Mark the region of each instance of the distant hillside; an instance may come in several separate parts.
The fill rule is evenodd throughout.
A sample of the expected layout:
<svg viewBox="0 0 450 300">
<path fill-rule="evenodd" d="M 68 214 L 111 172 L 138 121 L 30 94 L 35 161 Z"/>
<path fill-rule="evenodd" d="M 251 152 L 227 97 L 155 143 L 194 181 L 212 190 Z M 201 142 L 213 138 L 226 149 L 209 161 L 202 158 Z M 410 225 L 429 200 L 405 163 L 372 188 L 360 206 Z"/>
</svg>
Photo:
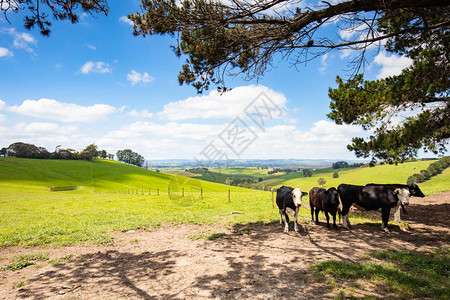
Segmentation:
<svg viewBox="0 0 450 300">
<path fill-rule="evenodd" d="M 26 159 L 6 157 L 0 158 L 0 188 L 17 189 L 25 189 L 45 190 L 52 186 L 76 186 L 85 191 L 104 191 L 135 188 L 154 189 L 158 188 L 165 189 L 171 186 L 184 186 L 203 187 L 208 189 L 208 191 L 220 191 L 230 188 L 226 186 L 202 181 L 196 179 L 178 175 L 167 174 L 156 172 L 109 160 L 96 159 L 91 162 L 87 161 L 38 159 Z"/>
<path fill-rule="evenodd" d="M 362 160 L 328 159 L 231 159 L 224 161 L 215 161 L 214 164 L 218 166 L 227 168 L 232 167 L 268 167 L 272 168 L 277 167 L 289 167 L 312 168 L 320 168 L 331 167 L 332 163 L 342 160 L 353 163 L 369 162 Z M 185 168 L 196 167 L 198 166 L 198 162 L 194 160 L 176 159 L 170 160 L 150 160 L 148 161 L 152 168 Z"/>
<path fill-rule="evenodd" d="M 325 188 L 332 187 L 337 187 L 339 184 L 344 183 L 360 185 L 364 185 L 368 183 L 397 183 L 406 184 L 407 178 L 413 174 L 427 168 L 434 160 L 427 160 L 421 161 L 408 162 L 396 165 L 380 165 L 373 167 L 346 169 L 339 170 L 339 178 L 333 178 L 333 170 L 330 168 L 314 171 L 312 177 L 306 177 L 300 176 L 288 179 L 278 178 L 268 179 L 261 182 L 257 185 L 268 186 L 275 188 L 282 185 L 297 186 L 309 191 L 313 187 L 320 186 L 317 181 L 320 177 L 326 180 Z M 429 194 L 450 190 L 450 168 L 448 168 L 441 174 L 436 176 L 429 180 L 419 184 L 424 193 Z"/>
</svg>

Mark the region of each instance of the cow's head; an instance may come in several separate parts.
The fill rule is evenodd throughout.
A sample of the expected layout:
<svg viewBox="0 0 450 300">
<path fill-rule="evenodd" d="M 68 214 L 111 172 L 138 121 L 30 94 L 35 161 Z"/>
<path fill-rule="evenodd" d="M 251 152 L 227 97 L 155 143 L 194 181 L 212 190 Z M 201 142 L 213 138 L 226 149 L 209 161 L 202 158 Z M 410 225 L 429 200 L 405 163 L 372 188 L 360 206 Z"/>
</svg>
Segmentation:
<svg viewBox="0 0 450 300">
<path fill-rule="evenodd" d="M 417 184 L 411 184 L 413 185 L 409 185 L 409 189 L 412 196 L 421 197 L 425 197 L 425 196 Z"/>
<path fill-rule="evenodd" d="M 326 189 L 325 194 L 327 195 L 331 201 L 332 202 L 340 203 L 339 202 L 339 195 L 337 189 L 333 187 Z"/>
<path fill-rule="evenodd" d="M 302 202 L 302 196 L 304 196 L 308 195 L 308 193 L 303 191 L 299 188 L 295 188 L 292 192 L 293 201 L 296 207 L 297 206 L 301 206 Z"/>
<path fill-rule="evenodd" d="M 398 199 L 401 203 L 403 205 L 407 205 L 409 204 L 409 200 L 410 194 L 409 189 L 403 188 L 399 188 L 394 190 L 394 195 L 396 195 Z"/>
</svg>

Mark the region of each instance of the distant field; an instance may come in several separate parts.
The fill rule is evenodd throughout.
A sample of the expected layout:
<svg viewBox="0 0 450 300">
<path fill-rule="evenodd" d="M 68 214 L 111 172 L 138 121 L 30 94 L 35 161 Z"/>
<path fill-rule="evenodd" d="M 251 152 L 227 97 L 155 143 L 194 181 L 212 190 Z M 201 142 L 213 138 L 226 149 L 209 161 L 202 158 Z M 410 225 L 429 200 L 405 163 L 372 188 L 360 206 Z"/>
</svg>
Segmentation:
<svg viewBox="0 0 450 300">
<path fill-rule="evenodd" d="M 340 170 L 338 178 L 333 178 L 331 168 L 328 173 L 319 170 L 313 173 L 313 177 L 302 177 L 285 180 L 264 181 L 259 184 L 265 184 L 272 187 L 278 187 L 282 185 L 294 186 L 298 186 L 306 190 L 308 190 L 318 185 L 317 180 L 322 177 L 327 181 L 324 187 L 337 187 L 339 184 L 344 183 L 360 185 L 364 185 L 368 183 L 400 183 L 405 184 L 408 177 L 415 173 L 427 168 L 433 161 L 416 161 L 396 165 L 384 165 L 373 167 L 346 169 Z M 450 190 L 450 175 L 448 167 L 444 172 L 428 181 L 418 184 L 426 195 L 443 191 Z"/>
</svg>

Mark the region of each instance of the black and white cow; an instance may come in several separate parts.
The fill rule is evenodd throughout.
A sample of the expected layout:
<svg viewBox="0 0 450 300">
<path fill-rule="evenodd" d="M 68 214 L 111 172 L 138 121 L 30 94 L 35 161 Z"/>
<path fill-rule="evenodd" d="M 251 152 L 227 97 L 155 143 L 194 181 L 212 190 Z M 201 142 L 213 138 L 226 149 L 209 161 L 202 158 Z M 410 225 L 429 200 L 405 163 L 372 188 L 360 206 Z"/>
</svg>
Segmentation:
<svg viewBox="0 0 450 300">
<path fill-rule="evenodd" d="M 406 184 L 379 184 L 372 183 L 365 185 L 368 186 L 392 186 L 396 188 L 406 188 L 410 191 L 410 196 L 421 197 L 421 198 L 425 197 L 425 196 L 418 186 L 417 184 L 408 185 Z M 402 210 L 404 214 L 408 214 L 403 204 L 402 203 L 400 208 L 399 206 L 398 212 L 397 210 L 394 215 L 395 217 L 395 221 L 400 223 L 401 219 L 400 209 Z"/>
<path fill-rule="evenodd" d="M 294 228 L 297 233 L 298 230 L 297 220 L 299 209 L 302 203 L 302 196 L 305 196 L 309 194 L 303 191 L 299 188 L 295 188 L 284 186 L 277 189 L 276 202 L 279 209 L 280 217 L 280 224 L 283 224 L 283 219 L 282 217 L 284 213 L 285 219 L 285 225 L 284 232 L 289 232 L 289 218 L 287 212 L 286 214 L 286 209 L 290 209 L 294 211 Z"/>
<path fill-rule="evenodd" d="M 340 184 L 337 189 L 342 203 L 343 226 L 350 229 L 350 223 L 348 217 L 350 207 L 353 205 L 362 211 L 376 210 L 381 209 L 382 213 L 382 229 L 386 231 L 391 207 L 398 211 L 400 204 L 408 205 L 410 193 L 408 188 L 398 188 L 391 186 L 358 186 L 356 185 Z"/>
</svg>

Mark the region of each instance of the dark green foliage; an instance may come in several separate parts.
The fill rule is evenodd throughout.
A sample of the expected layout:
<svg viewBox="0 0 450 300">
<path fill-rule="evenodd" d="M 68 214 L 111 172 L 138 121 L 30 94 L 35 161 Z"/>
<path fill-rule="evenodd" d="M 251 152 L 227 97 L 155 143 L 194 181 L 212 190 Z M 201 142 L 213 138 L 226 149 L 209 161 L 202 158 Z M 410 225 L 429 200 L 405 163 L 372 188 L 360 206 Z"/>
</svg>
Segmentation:
<svg viewBox="0 0 450 300">
<path fill-rule="evenodd" d="M 332 174 L 333 178 L 339 178 L 339 174 L 338 171 L 333 171 L 333 176 Z"/>
<path fill-rule="evenodd" d="M 50 34 L 51 20 L 69 20 L 73 23 L 77 23 L 79 20 L 79 13 L 99 14 L 100 13 L 107 15 L 109 10 L 106 0 L 67 0 L 49 1 L 17 0 L 6 0 L 1 1 L 0 10 L 5 16 L 7 19 L 7 12 L 10 11 L 14 13 L 22 13 L 26 14 L 24 18 L 24 24 L 26 29 L 31 29 L 36 26 L 39 28 L 42 35 L 47 36 Z"/>
<path fill-rule="evenodd" d="M 185 0 L 180 2 L 173 0 L 144 0 L 141 5 L 142 11 L 128 16 L 134 24 L 134 35 L 178 35 L 177 44 L 171 46 L 177 56 L 187 55 L 186 63 L 182 67 L 178 76 L 179 83 L 191 84 L 200 92 L 208 90 L 211 85 L 216 85 L 221 90 L 226 90 L 224 83 L 224 76 L 234 76 L 245 73 L 246 78 L 251 79 L 262 76 L 271 65 L 274 56 L 280 54 L 288 60 L 292 54 L 294 63 L 302 63 L 324 54 L 335 48 L 346 48 L 357 45 L 364 48 L 370 45 L 378 34 L 383 34 L 385 30 L 388 35 L 398 28 L 402 34 L 402 24 L 390 24 L 387 16 L 409 16 L 408 9 L 446 4 L 432 0 L 426 0 L 419 2 L 390 0 L 378 1 L 356 1 L 348 0 L 326 5 L 308 6 L 307 9 L 295 11 L 278 9 L 279 0 L 257 1 L 222 2 L 205 0 Z M 350 29 L 369 25 L 366 31 L 369 42 L 358 40 L 359 35 L 352 41 L 334 40 L 328 36 L 319 36 L 321 26 L 340 17 L 339 27 Z M 435 28 L 439 18 L 429 18 L 426 24 L 411 24 L 418 27 L 417 31 L 422 32 Z M 283 5 L 295 7 L 298 3 L 294 0 L 283 1 Z M 377 32 L 374 23 L 377 19 L 382 32 Z M 427 17 L 434 13 L 421 13 Z"/>
<path fill-rule="evenodd" d="M 118 150 L 116 154 L 118 160 L 126 163 L 141 167 L 143 166 L 145 160 L 143 156 L 135 152 L 134 152 L 130 149 L 126 149 L 122 150 Z"/>
<path fill-rule="evenodd" d="M 349 164 L 345 161 L 340 161 L 333 163 L 332 166 L 333 169 L 348 168 L 349 166 Z"/>
<path fill-rule="evenodd" d="M 98 157 L 99 155 L 98 147 L 94 144 L 89 144 L 80 154 L 81 158 L 87 160 L 91 160 L 95 157 Z"/>
<path fill-rule="evenodd" d="M 54 152 L 50 153 L 46 148 L 37 146 L 30 144 L 18 142 L 12 144 L 7 148 L 2 148 L 2 155 L 7 156 L 21 158 L 51 159 L 81 160 L 87 160 L 91 161 L 93 158 L 106 156 L 106 150 L 98 151 L 97 145 L 93 144 L 87 146 L 82 152 L 76 152 L 76 150 L 70 148 L 66 149 L 60 148 L 60 145 L 57 146 Z"/>
<path fill-rule="evenodd" d="M 46 159 L 50 157 L 50 153 L 43 147 L 39 147 L 32 144 L 30 144 L 19 142 L 17 142 L 12 144 L 7 148 L 6 149 L 6 155 L 9 156 L 21 158 L 33 158 Z"/>
<path fill-rule="evenodd" d="M 450 7 L 443 7 L 402 9 L 397 11 L 387 10 L 378 21 L 379 30 L 385 34 L 394 34 L 387 41 L 387 49 L 400 55 L 404 54 L 413 60 L 413 64 L 399 75 L 372 81 L 365 81 L 362 75 L 358 75 L 345 82 L 338 76 L 336 80 L 339 88 L 329 89 L 331 113 L 327 115 L 338 124 L 350 124 L 361 125 L 366 130 L 370 129 L 375 132 L 367 140 L 359 137 L 354 138 L 348 148 L 359 157 L 372 157 L 373 162 L 378 159 L 391 163 L 402 162 L 417 155 L 419 149 L 436 153 L 444 153 L 450 136 L 450 103 L 449 99 L 450 71 L 449 51 L 450 47 L 450 29 L 415 30 L 414 28 L 449 22 Z M 406 113 L 412 115 L 402 120 L 398 113 Z M 394 35 L 400 31 L 405 31 L 403 35 Z"/>
<path fill-rule="evenodd" d="M 305 177 L 312 177 L 312 170 L 306 169 L 301 170 L 303 171 L 304 178 Z"/>
<path fill-rule="evenodd" d="M 430 164 L 426 170 L 422 170 L 418 173 L 414 174 L 407 179 L 407 184 L 410 184 L 419 183 L 429 179 L 432 177 L 442 173 L 443 170 L 450 166 L 450 156 L 446 156 L 441 158 L 437 161 Z"/>
<path fill-rule="evenodd" d="M 302 169 L 300 168 L 273 168 L 273 169 L 268 171 L 267 174 L 269 175 L 277 173 L 283 172 L 287 174 L 300 171 Z"/>
</svg>

